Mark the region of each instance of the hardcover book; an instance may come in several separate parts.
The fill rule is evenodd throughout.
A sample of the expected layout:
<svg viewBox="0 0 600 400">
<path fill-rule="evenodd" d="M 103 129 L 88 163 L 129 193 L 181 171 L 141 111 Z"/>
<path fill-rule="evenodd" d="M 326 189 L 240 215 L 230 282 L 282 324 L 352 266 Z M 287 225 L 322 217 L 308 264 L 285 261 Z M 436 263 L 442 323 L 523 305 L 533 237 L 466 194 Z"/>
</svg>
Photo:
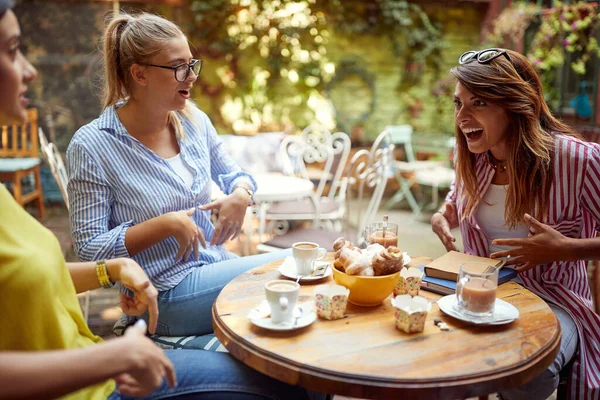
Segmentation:
<svg viewBox="0 0 600 400">
<path fill-rule="evenodd" d="M 481 262 L 486 264 L 482 266 L 481 271 L 474 270 L 471 272 L 482 272 L 489 266 L 499 267 L 502 264 L 503 260 L 499 259 L 494 259 L 469 255 L 464 253 L 453 251 L 451 251 L 431 262 L 425 267 L 425 273 L 428 277 L 437 278 L 453 281 L 457 280 L 459 273 L 461 264 L 468 262 Z"/>
</svg>

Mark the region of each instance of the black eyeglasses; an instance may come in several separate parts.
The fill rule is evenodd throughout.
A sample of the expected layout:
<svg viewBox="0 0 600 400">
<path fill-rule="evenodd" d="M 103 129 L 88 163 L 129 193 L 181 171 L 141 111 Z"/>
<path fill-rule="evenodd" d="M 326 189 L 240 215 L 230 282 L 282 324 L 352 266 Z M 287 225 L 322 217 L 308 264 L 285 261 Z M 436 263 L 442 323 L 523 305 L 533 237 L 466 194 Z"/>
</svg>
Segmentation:
<svg viewBox="0 0 600 400">
<path fill-rule="evenodd" d="M 190 63 L 182 63 L 175 66 L 165 66 L 143 63 L 138 63 L 138 64 L 160 68 L 169 69 L 173 70 L 175 78 L 178 82 L 184 82 L 188 77 L 192 70 L 197 77 L 202 70 L 203 62 L 204 61 L 196 59 L 192 59 Z"/>
<path fill-rule="evenodd" d="M 510 61 L 511 61 L 509 56 L 506 50 L 498 48 L 492 48 L 479 51 L 468 51 L 464 53 L 459 57 L 458 61 L 460 65 L 466 64 L 475 60 L 476 60 L 481 64 L 486 64 L 499 57 L 504 56 Z"/>
</svg>

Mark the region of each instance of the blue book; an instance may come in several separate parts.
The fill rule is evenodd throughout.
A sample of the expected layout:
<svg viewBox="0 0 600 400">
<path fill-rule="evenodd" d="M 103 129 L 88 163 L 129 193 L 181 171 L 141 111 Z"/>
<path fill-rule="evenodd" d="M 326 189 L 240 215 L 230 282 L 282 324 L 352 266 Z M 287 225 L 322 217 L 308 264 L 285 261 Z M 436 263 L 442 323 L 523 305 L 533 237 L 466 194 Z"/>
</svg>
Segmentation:
<svg viewBox="0 0 600 400">
<path fill-rule="evenodd" d="M 431 277 L 424 275 L 421 282 L 421 288 L 432 292 L 444 295 L 454 294 L 456 291 L 456 281 L 449 280 Z M 498 283 L 499 285 L 511 280 L 517 276 L 517 272 L 509 268 L 505 267 L 499 270 Z M 425 266 L 418 266 L 419 269 L 424 272 Z"/>
</svg>

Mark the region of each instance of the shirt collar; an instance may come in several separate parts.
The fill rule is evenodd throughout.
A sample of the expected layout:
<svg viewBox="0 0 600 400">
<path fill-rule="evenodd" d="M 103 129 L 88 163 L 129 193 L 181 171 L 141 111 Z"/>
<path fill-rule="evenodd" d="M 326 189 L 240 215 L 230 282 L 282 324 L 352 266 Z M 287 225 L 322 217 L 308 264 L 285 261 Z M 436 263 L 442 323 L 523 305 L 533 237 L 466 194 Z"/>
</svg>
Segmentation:
<svg viewBox="0 0 600 400">
<path fill-rule="evenodd" d="M 128 135 L 118 116 L 116 109 L 122 106 L 125 103 L 122 101 L 114 105 L 105 108 L 98 120 L 98 128 L 101 130 L 109 130 L 117 134 L 122 135 Z"/>
</svg>

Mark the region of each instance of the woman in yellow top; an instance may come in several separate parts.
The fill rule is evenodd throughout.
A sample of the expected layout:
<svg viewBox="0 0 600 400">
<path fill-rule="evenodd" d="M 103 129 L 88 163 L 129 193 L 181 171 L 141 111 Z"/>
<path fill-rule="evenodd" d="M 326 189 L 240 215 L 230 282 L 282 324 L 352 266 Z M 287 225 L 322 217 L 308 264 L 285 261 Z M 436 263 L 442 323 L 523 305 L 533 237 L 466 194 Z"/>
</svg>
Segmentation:
<svg viewBox="0 0 600 400">
<path fill-rule="evenodd" d="M 203 399 L 308 399 L 307 391 L 269 378 L 237 362 L 227 354 L 198 350 L 176 350 L 164 352 L 145 336 L 145 323 L 141 320 L 122 337 L 104 343 L 88 329 L 75 294 L 119 281 L 133 293 L 133 298 L 121 295 L 121 305 L 125 313 L 137 316 L 149 310 L 149 331 L 154 332 L 158 315 L 157 292 L 140 266 L 132 260 L 124 258 L 98 262 L 78 263 L 65 263 L 60 246 L 56 238 L 18 205 L 4 186 L 0 187 L 0 399 L 67 397 L 71 399 L 119 399 L 131 397 Z M 36 70 L 19 51 L 20 31 L 15 14 L 10 10 L 11 0 L 0 0 L 0 125 L 25 122 L 27 84 L 37 76 Z"/>
</svg>

